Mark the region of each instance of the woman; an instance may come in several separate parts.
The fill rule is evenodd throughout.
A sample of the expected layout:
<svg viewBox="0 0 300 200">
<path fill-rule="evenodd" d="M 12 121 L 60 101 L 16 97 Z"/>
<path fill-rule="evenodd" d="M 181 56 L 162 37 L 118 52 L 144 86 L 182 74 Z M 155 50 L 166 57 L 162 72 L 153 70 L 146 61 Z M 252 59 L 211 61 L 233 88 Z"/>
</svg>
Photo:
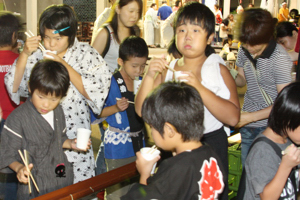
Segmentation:
<svg viewBox="0 0 300 200">
<path fill-rule="evenodd" d="M 154 48 L 156 47 L 154 44 L 154 28 L 158 28 L 157 19 L 157 5 L 154 3 L 152 3 L 149 9 L 146 13 L 145 15 L 144 28 L 144 38 L 146 42 L 148 47 Z"/>
<path fill-rule="evenodd" d="M 92 45 L 102 56 L 106 62 L 112 74 L 118 67 L 117 61 L 119 46 L 122 40 L 126 38 L 131 35 L 135 35 L 139 36 L 140 32 L 139 28 L 136 24 L 141 17 L 143 5 L 142 0 L 120 0 L 116 3 L 115 3 L 112 9 L 113 10 L 107 24 L 103 29 L 99 31 L 95 39 L 92 44 Z M 110 41 L 110 44 L 108 45 L 107 41 Z M 110 35 L 110 40 L 107 39 Z"/>
</svg>

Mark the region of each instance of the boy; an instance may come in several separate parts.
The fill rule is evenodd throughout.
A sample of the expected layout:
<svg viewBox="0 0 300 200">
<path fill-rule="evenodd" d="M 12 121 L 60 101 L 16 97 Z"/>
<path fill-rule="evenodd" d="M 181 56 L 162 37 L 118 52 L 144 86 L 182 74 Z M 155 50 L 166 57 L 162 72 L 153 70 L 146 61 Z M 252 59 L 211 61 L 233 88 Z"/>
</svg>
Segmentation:
<svg viewBox="0 0 300 200">
<path fill-rule="evenodd" d="M 136 114 L 133 102 L 135 97 L 134 90 L 134 82 L 135 78 L 140 78 L 144 70 L 148 56 L 148 48 L 146 43 L 142 38 L 135 36 L 131 36 L 124 39 L 120 45 L 118 62 L 120 69 L 112 75 L 110 90 L 105 102 L 105 105 L 99 117 L 106 117 L 106 120 L 109 126 L 106 130 L 104 136 L 104 145 L 105 161 L 107 165 L 107 170 L 109 171 L 135 161 L 135 153 L 139 151 L 145 144 L 143 131 L 144 127 L 144 123 L 141 117 Z M 123 195 L 129 190 L 124 187 L 119 191 L 115 191 L 112 186 L 106 189 L 107 195 L 108 193 L 107 199 L 118 199 Z M 103 160 L 103 154 L 101 157 L 101 148 L 96 161 L 97 166 L 101 165 L 101 160 Z"/>
<path fill-rule="evenodd" d="M 18 106 L 12 102 L 6 90 L 4 83 L 4 77 L 19 54 L 13 52 L 13 50 L 17 45 L 17 39 L 18 31 L 20 27 L 20 23 L 18 18 L 10 12 L 4 11 L 0 11 L 0 36 L 1 34 L 0 41 L 0 82 L 1 80 L 0 89 L 1 96 L 0 101 L 0 105 L 2 109 L 3 114 L 0 126 L 0 136 L 5 121 L 7 116 Z M 6 199 L 11 200 L 16 199 L 17 186 L 17 182 L 16 175 L 13 171 L 8 168 L 3 168 L 5 169 L 0 169 L 0 199 Z"/>
<path fill-rule="evenodd" d="M 149 161 L 147 161 L 142 157 L 140 152 L 137 153 L 137 168 L 140 173 L 140 184 L 133 187 L 122 199 L 183 199 L 197 199 L 201 196 L 204 199 L 217 199 L 218 195 L 222 193 L 224 186 L 224 181 L 227 178 L 220 161 L 218 157 L 210 147 L 199 142 L 203 135 L 203 125 L 204 109 L 202 100 L 196 89 L 184 83 L 166 82 L 157 87 L 145 100 L 142 107 L 142 118 L 150 125 L 153 139 L 156 145 L 164 150 L 175 152 L 176 156 L 163 161 L 159 167 L 157 173 L 151 178 L 150 174 L 153 164 L 159 160 L 159 158 Z"/>
<path fill-rule="evenodd" d="M 43 60 L 38 62 L 33 69 L 28 84 L 31 95 L 26 102 L 13 111 L 8 117 L 6 121 L 1 135 L 0 158 L 0 168 L 8 166 L 17 173 L 17 177 L 19 181 L 17 197 L 20 199 L 30 199 L 50 192 L 72 184 L 73 182 L 73 169 L 72 164 L 68 162 L 66 155 L 64 153 L 63 148 L 80 150 L 76 148 L 76 139 L 67 139 L 66 132 L 66 126 L 64 113 L 60 104 L 61 99 L 66 96 L 70 83 L 69 74 L 67 70 L 61 63 L 50 60 Z M 28 152 L 29 168 L 41 192 L 37 193 L 32 184 L 33 189 L 31 194 L 28 194 L 28 172 L 18 153 L 18 149 L 22 151 L 26 150 Z M 59 174 L 57 171 L 58 167 L 63 167 L 65 173 Z M 89 149 L 90 142 L 87 147 Z"/>
</svg>

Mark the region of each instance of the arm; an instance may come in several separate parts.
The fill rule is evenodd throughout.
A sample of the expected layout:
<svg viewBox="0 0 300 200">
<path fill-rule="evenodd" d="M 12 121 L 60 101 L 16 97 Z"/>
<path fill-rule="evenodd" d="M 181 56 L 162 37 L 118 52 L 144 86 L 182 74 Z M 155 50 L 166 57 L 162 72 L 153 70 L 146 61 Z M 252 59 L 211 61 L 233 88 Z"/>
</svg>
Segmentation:
<svg viewBox="0 0 300 200">
<path fill-rule="evenodd" d="M 19 57 L 16 64 L 16 68 L 15 73 L 13 87 L 13 92 L 15 93 L 17 92 L 22 80 L 24 73 L 28 57 L 32 54 L 32 52 L 36 51 L 39 45 L 39 40 L 40 42 L 41 38 L 40 36 L 35 36 L 27 39 L 25 43 L 24 48 Z"/>
<path fill-rule="evenodd" d="M 100 117 L 105 117 L 115 114 L 115 113 L 123 111 L 127 109 L 129 105 L 128 101 L 129 100 L 124 97 L 122 97 L 121 100 L 117 100 L 117 104 L 107 107 L 105 107 L 102 111 L 100 115 Z"/>
<path fill-rule="evenodd" d="M 95 37 L 94 41 L 92 41 L 91 46 L 95 48 L 99 53 L 101 56 L 104 50 L 106 45 L 107 39 L 109 33 L 105 30 L 107 29 L 102 28 Z"/>
<path fill-rule="evenodd" d="M 278 199 L 280 196 L 282 192 L 289 175 L 293 167 L 297 166 L 300 162 L 299 163 L 300 150 L 299 150 L 293 145 L 292 145 L 288 147 L 288 153 L 282 157 L 282 162 L 281 162 L 277 171 L 274 177 L 264 188 L 262 193 L 260 193 L 260 198 L 263 200 L 267 200 Z"/>
<path fill-rule="evenodd" d="M 26 167 L 22 164 L 16 161 L 12 163 L 9 166 L 11 169 L 17 173 L 17 177 L 19 181 L 20 182 L 26 184 L 28 183 L 29 172 L 28 172 Z M 28 166 L 30 171 L 33 167 L 33 164 L 29 164 Z"/>
<path fill-rule="evenodd" d="M 147 96 L 152 90 L 153 89 L 161 83 L 162 83 L 162 74 L 161 74 L 165 69 L 166 61 L 163 59 L 153 58 L 150 62 L 146 69 L 146 72 L 144 76 L 139 90 L 135 97 L 135 110 L 138 115 L 141 116 L 141 113 L 142 105 L 144 101 Z"/>
<path fill-rule="evenodd" d="M 238 73 L 237 77 L 235 78 L 235 82 L 237 87 L 244 87 L 246 85 L 246 81 L 243 68 L 239 67 L 236 66 Z"/>
<path fill-rule="evenodd" d="M 86 150 L 90 149 L 91 143 L 91 139 L 89 139 L 86 149 L 81 149 L 77 148 L 76 143 L 77 143 L 77 139 L 69 139 L 65 140 L 64 144 L 63 142 L 62 148 L 67 149 L 71 149 L 79 151 L 88 151 Z"/>
</svg>

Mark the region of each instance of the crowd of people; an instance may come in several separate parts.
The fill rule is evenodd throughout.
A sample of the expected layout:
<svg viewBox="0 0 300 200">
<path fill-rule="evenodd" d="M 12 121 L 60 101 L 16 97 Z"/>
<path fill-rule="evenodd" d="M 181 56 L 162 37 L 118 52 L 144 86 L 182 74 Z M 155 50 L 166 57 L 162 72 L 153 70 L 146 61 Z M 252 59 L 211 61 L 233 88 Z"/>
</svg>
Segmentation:
<svg viewBox="0 0 300 200">
<path fill-rule="evenodd" d="M 111 5 L 96 20 L 91 45 L 78 41 L 76 37 L 77 25 L 76 12 L 66 4 L 48 6 L 42 13 L 39 19 L 37 36 L 28 36 L 21 51 L 16 53 L 20 19 L 9 11 L 0 11 L 0 47 L 1 87 L 0 170 L 0 199 L 31 199 L 117 168 L 136 161 L 136 166 L 140 175 L 138 180 L 132 180 L 106 188 L 105 199 L 219 199 L 228 200 L 228 139 L 231 127 L 238 127 L 241 134 L 242 165 L 246 174 L 243 199 L 292 199 L 298 194 L 299 170 L 295 167 L 300 164 L 300 137 L 298 117 L 300 113 L 300 83 L 292 80 L 293 61 L 299 60 L 300 37 L 297 27 L 291 22 L 275 20 L 267 10 L 256 8 L 239 9 L 237 18 L 232 13 L 224 19 L 218 5 L 212 10 L 197 0 L 176 1 L 173 10 L 164 0 L 160 7 L 153 2 L 145 14 L 143 39 L 137 24 L 142 15 L 143 0 L 108 0 Z M 95 161 L 90 139 L 84 149 L 77 147 L 77 132 L 79 128 L 91 129 L 91 124 L 97 124 L 101 133 L 101 144 Z M 230 71 L 223 60 L 210 45 L 222 40 L 224 44 L 236 40 L 240 42 L 235 63 L 237 70 Z M 158 156 L 151 160 L 145 159 L 140 150 L 147 145 L 147 134 L 145 123 L 149 125 L 155 145 L 162 151 L 171 151 L 173 156 L 165 159 Z M 154 28 L 161 27 L 161 47 L 168 47 L 168 53 L 173 59 L 169 62 L 165 57 L 148 60 L 150 48 L 156 47 L 154 41 Z M 240 106 L 237 87 L 247 86 L 242 107 Z M 152 168 L 159 159 L 163 159 L 153 176 Z M 286 2 L 278 17 L 285 18 Z M 18 151 L 25 152 L 25 163 Z M 34 177 L 39 190 L 34 185 L 31 178 Z M 174 77 L 178 71 L 182 75 Z M 30 184 L 32 192 L 27 192 Z"/>
</svg>

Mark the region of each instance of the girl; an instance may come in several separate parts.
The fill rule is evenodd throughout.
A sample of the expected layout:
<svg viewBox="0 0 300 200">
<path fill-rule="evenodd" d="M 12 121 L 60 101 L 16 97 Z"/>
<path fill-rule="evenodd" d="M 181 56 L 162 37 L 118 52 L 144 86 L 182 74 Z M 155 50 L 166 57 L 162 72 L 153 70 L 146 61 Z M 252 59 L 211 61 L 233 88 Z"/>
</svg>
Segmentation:
<svg viewBox="0 0 300 200">
<path fill-rule="evenodd" d="M 65 115 L 67 131 L 67 135 L 69 139 L 76 138 L 76 134 L 77 128 L 83 128 L 90 129 L 90 120 L 89 107 L 91 107 L 95 113 L 100 113 L 109 89 L 111 75 L 104 61 L 96 50 L 87 44 L 78 42 L 76 38 L 77 22 L 75 14 L 72 8 L 67 5 L 52 5 L 44 10 L 40 17 L 39 24 L 40 36 L 36 36 L 28 38 L 25 43 L 24 49 L 5 77 L 5 83 L 12 100 L 19 105 L 20 96 L 28 97 L 29 93 L 27 87 L 29 77 L 34 64 L 39 60 L 43 59 L 43 52 L 38 47 L 39 40 L 43 40 L 45 49 L 58 52 L 56 54 L 52 53 L 47 53 L 50 59 L 61 63 L 67 68 L 70 78 L 71 83 L 66 96 L 61 102 L 62 107 Z M 87 179 L 94 176 L 94 160 L 93 151 L 89 151 L 84 153 L 68 150 L 66 153 L 69 161 L 73 163 L 74 171 L 74 183 Z"/>
<path fill-rule="evenodd" d="M 176 46 L 178 50 L 182 55 L 182 58 L 175 60 L 170 63 L 170 67 L 178 71 L 184 71 L 185 76 L 178 79 L 185 79 L 186 82 L 196 88 L 202 97 L 205 108 L 204 126 L 205 128 L 203 141 L 212 146 L 221 159 L 228 174 L 228 158 L 227 151 L 228 145 L 227 136 L 224 130 L 224 124 L 234 126 L 238 123 L 240 110 L 238 98 L 235 84 L 221 57 L 211 53 L 214 50 L 209 45 L 213 39 L 215 19 L 214 14 L 205 5 L 198 3 L 190 3 L 179 9 L 176 18 L 174 26 Z M 173 72 L 165 69 L 166 61 L 162 59 L 153 59 L 150 63 L 142 82 L 141 87 L 137 95 L 135 105 L 136 111 L 140 116 L 142 103 L 150 91 L 161 83 L 173 79 Z M 224 191 L 224 197 L 229 195 Z"/>
<path fill-rule="evenodd" d="M 139 28 L 136 24 L 140 17 L 141 17 L 143 5 L 142 0 L 120 0 L 115 3 L 112 9 L 111 15 L 108 21 L 107 25 L 105 25 L 103 29 L 99 30 L 92 44 L 92 45 L 102 56 L 106 62 L 112 74 L 118 67 L 118 62 L 117 64 L 119 46 L 122 40 L 131 35 L 139 36 L 140 32 Z M 107 39 L 110 35 L 110 43 L 108 46 L 108 41 Z"/>
<path fill-rule="evenodd" d="M 281 158 L 279 157 L 271 146 L 265 142 L 260 141 L 254 144 L 247 157 L 245 165 L 246 173 L 246 190 L 244 195 L 244 199 L 297 199 L 297 191 L 299 187 L 299 170 L 293 168 L 300 164 L 300 150 L 295 146 L 300 144 L 300 125 L 299 121 L 300 113 L 300 97 L 299 93 L 300 87 L 300 82 L 294 82 L 282 89 L 274 103 L 272 110 L 268 119 L 268 126 L 266 130 L 258 135 L 257 139 L 262 137 L 270 140 L 279 150 L 284 152 Z"/>
</svg>

